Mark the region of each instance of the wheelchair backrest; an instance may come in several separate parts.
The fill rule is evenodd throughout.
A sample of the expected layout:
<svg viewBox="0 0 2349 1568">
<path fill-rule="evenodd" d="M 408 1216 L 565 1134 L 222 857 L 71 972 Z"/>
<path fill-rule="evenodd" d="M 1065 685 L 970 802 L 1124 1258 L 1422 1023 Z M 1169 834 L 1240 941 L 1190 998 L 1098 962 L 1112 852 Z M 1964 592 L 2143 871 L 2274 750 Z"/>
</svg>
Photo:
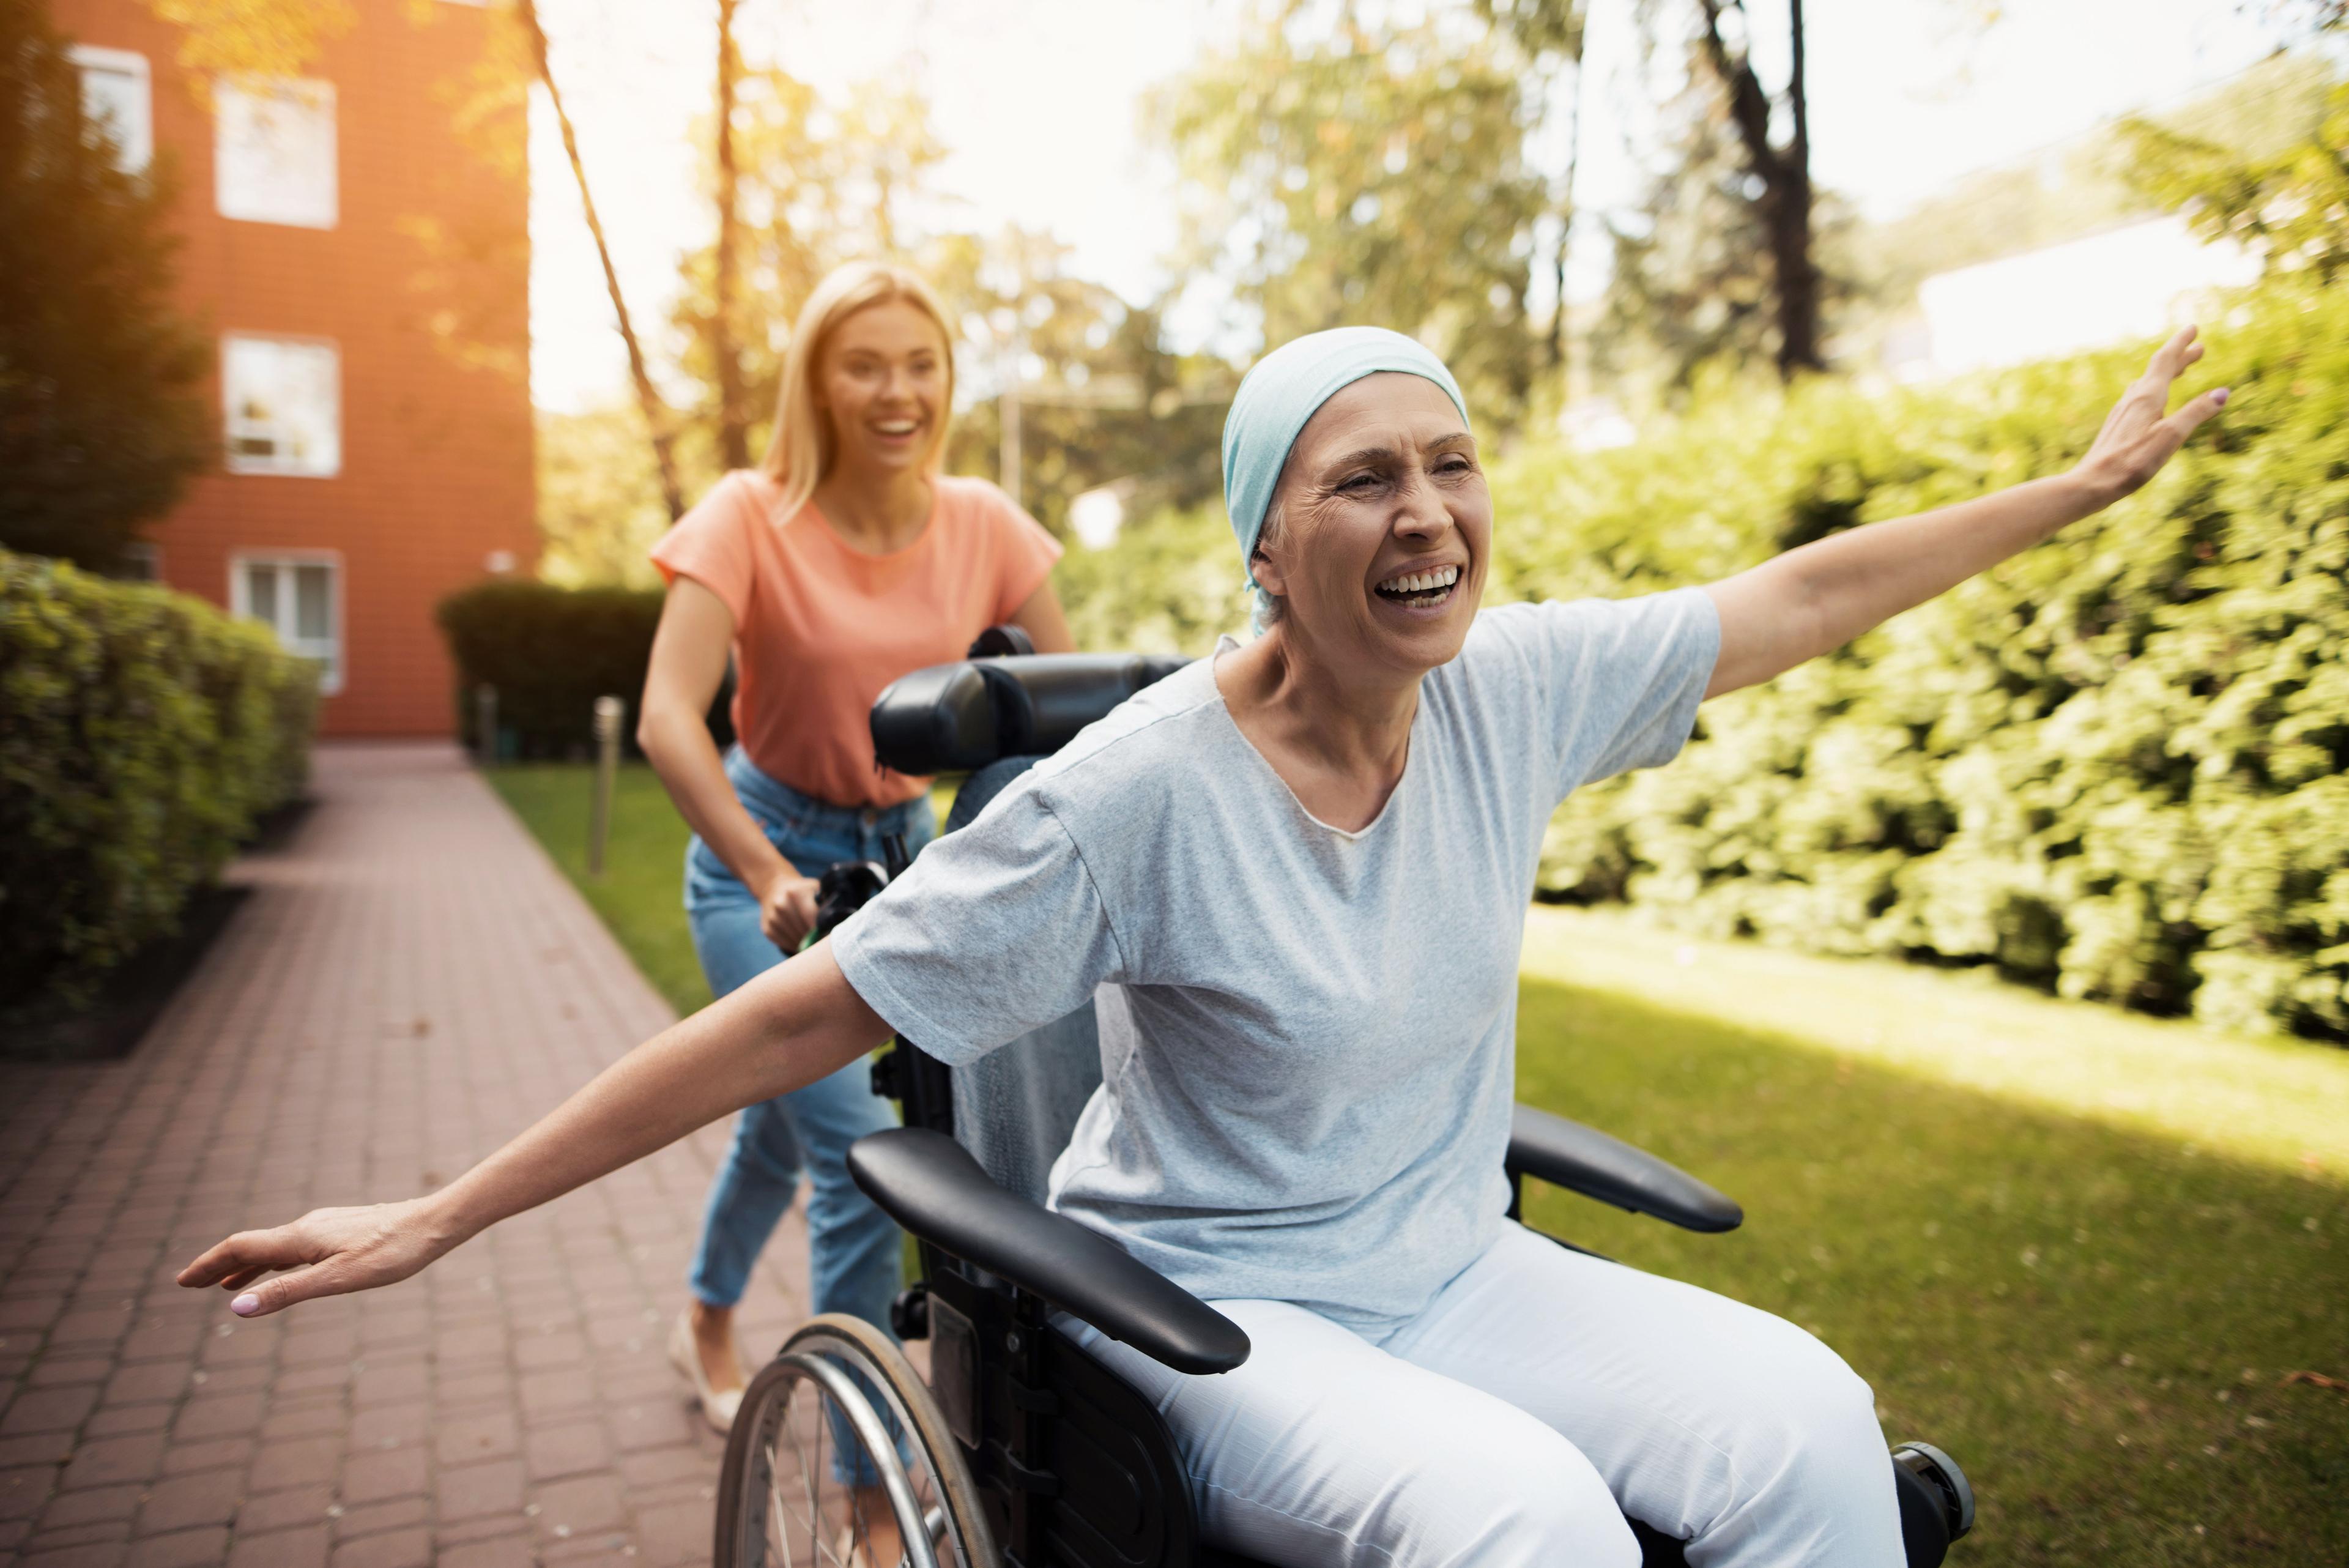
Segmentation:
<svg viewBox="0 0 2349 1568">
<path fill-rule="evenodd" d="M 915 775 L 969 770 L 945 826 L 949 834 L 965 826 L 1030 767 L 1131 696 L 1187 663 L 1181 657 L 1151 655 L 1040 655 L 977 659 L 918 670 L 892 684 L 875 702 L 870 717 L 877 758 L 884 765 Z M 1094 1006 L 1087 1005 L 951 1074 L 952 1133 L 999 1185 L 1041 1204 L 1051 1165 L 1069 1142 L 1077 1118 L 1102 1078 Z"/>
</svg>

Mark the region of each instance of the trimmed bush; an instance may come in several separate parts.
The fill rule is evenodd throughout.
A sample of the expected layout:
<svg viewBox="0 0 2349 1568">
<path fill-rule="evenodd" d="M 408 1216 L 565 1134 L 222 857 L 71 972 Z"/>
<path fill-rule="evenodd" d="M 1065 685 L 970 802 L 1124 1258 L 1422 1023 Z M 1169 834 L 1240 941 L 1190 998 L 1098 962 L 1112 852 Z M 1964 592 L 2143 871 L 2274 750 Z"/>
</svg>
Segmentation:
<svg viewBox="0 0 2349 1568">
<path fill-rule="evenodd" d="M 634 721 L 665 596 L 662 590 L 607 587 L 566 588 L 532 580 L 486 581 L 444 598 L 436 613 L 460 673 L 455 700 L 460 732 L 468 746 L 476 746 L 474 689 L 484 682 L 497 690 L 501 754 L 536 759 L 585 756 L 593 748 L 593 704 L 599 695 L 619 695 L 629 706 L 623 743 L 634 750 Z M 722 687 L 709 717 L 720 746 L 730 742 L 730 681 Z"/>
<path fill-rule="evenodd" d="M 109 581 L 44 558 L 0 552 L 0 1003 L 48 996 L 70 1004 L 88 1000 L 105 973 L 148 941 L 172 932 L 189 895 L 213 877 L 263 814 L 298 796 L 305 784 L 316 703 L 316 665 L 285 653 L 268 630 L 161 587 Z"/>
<path fill-rule="evenodd" d="M 2059 992 L 2246 1029 L 2349 1037 L 2349 292 L 2282 285 L 2249 300 L 2211 333 L 2213 353 L 2191 382 L 2235 389 L 2225 413 L 2140 494 L 1773 684 L 1706 705 L 1694 743 L 1674 765 L 1578 792 L 1554 824 L 1540 876 L 1546 893 L 1572 900 L 1627 898 L 1675 926 L 1819 950 L 1982 964 Z M 2068 468 L 2145 357 L 2138 348 L 1987 375 L 1942 389 L 1889 393 L 1820 379 L 1783 397 L 1716 395 L 1662 437 L 1606 454 L 1533 453 L 1501 467 L 1495 599 L 1634 591 L 1711 580 L 1835 529 L 1949 504 Z"/>
</svg>

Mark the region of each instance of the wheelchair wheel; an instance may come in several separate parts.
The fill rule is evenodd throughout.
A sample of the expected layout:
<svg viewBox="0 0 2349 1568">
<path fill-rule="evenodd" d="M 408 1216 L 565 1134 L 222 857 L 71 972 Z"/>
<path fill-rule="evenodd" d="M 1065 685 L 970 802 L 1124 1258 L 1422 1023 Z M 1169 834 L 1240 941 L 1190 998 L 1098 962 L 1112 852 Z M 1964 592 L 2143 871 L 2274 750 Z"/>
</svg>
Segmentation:
<svg viewBox="0 0 2349 1568">
<path fill-rule="evenodd" d="M 730 1432 L 719 1488 L 713 1562 L 719 1568 L 1001 1568 L 967 1464 L 928 1389 L 897 1345 L 874 1326 L 843 1314 L 822 1314 L 801 1327 L 750 1384 Z M 905 1555 L 893 1562 L 877 1561 L 870 1545 L 877 1521 L 839 1474 L 843 1466 L 878 1472 Z"/>
</svg>

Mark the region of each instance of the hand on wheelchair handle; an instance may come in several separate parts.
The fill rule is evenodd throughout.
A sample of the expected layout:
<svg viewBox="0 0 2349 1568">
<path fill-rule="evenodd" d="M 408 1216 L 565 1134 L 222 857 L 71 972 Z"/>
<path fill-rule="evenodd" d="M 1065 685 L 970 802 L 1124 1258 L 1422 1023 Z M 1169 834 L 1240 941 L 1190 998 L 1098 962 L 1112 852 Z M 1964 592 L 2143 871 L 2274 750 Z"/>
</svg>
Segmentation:
<svg viewBox="0 0 2349 1568">
<path fill-rule="evenodd" d="M 801 876 L 795 870 L 788 868 L 771 881 L 761 896 L 761 923 L 762 934 L 787 956 L 799 950 L 816 925 L 818 881 Z"/>
</svg>

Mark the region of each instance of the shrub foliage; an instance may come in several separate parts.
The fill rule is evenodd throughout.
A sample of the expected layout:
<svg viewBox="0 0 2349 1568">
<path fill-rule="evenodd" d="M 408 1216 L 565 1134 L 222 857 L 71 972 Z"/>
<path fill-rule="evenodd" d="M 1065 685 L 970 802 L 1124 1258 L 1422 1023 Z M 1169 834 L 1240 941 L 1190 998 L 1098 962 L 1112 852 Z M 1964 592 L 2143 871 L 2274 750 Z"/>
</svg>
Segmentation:
<svg viewBox="0 0 2349 1568">
<path fill-rule="evenodd" d="M 1824 659 L 1703 710 L 1694 742 L 1675 764 L 1578 793 L 1555 822 L 1540 874 L 1547 893 L 1573 900 L 1627 898 L 1676 925 L 1820 950 L 1984 964 L 2063 992 L 2242 1028 L 2349 1036 L 2349 298 L 2304 283 L 2272 286 L 2220 323 L 2194 384 L 2232 386 L 2230 406 L 2145 492 Z M 1496 599 L 1632 592 L 1713 579 L 1835 529 L 1943 505 L 2069 467 L 2143 358 L 2133 349 L 2009 370 L 1930 390 L 1888 393 L 1821 379 L 1783 396 L 1714 394 L 1663 436 L 1612 453 L 1526 453 L 1497 472 Z"/>
<path fill-rule="evenodd" d="M 0 551 L 0 1002 L 51 993 L 69 1002 L 86 998 L 107 971 L 147 941 L 172 931 L 187 898 L 219 870 L 262 814 L 297 796 L 305 784 L 316 702 L 316 666 L 283 652 L 268 630 L 161 587 L 109 582 L 60 563 Z"/>
<path fill-rule="evenodd" d="M 624 743 L 633 747 L 634 720 L 664 598 L 663 590 L 609 587 L 567 588 L 529 580 L 486 581 L 443 599 L 436 613 L 460 672 L 456 701 L 460 732 L 468 746 L 478 744 L 474 689 L 484 683 L 496 689 L 502 752 L 527 759 L 583 756 L 593 749 L 593 702 L 602 695 L 619 695 L 629 706 L 630 718 L 623 726 Z M 713 705 L 710 722 L 721 745 L 732 740 L 727 715 L 730 682 Z"/>
</svg>

